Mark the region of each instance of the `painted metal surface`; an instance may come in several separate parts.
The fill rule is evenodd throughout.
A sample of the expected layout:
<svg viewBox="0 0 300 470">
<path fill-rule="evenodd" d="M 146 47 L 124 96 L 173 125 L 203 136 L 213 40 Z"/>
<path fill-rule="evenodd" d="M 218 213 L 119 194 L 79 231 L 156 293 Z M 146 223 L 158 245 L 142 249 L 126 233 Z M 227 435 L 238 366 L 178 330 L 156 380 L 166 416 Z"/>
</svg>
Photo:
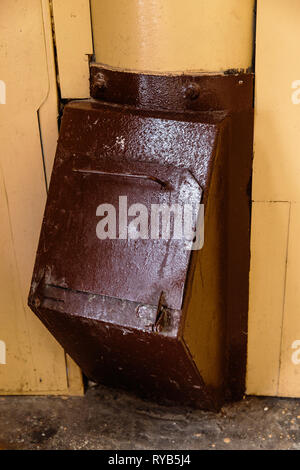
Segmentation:
<svg viewBox="0 0 300 470">
<path fill-rule="evenodd" d="M 90 378 L 110 385 L 128 388 L 161 401 L 183 403 L 207 409 L 217 409 L 231 391 L 231 398 L 238 397 L 243 389 L 245 355 L 235 367 L 237 385 L 235 393 L 229 371 L 235 364 L 228 364 L 234 352 L 230 335 L 238 335 L 239 321 L 232 320 L 234 313 L 227 299 L 231 281 L 226 261 L 232 260 L 231 246 L 223 235 L 226 225 L 233 223 L 230 202 L 236 190 L 242 186 L 244 204 L 248 197 L 246 192 L 251 164 L 251 149 L 243 147 L 244 177 L 227 183 L 231 168 L 229 152 L 238 142 L 229 137 L 233 119 L 228 109 L 213 111 L 195 111 L 159 109 L 159 92 L 148 107 L 122 103 L 90 100 L 70 103 L 65 109 L 36 261 L 28 304 Z M 182 201 L 194 199 L 213 209 L 205 212 L 205 223 L 212 228 L 211 237 L 219 233 L 217 251 L 209 244 L 196 254 L 185 250 L 181 241 L 145 240 L 96 240 L 97 206 L 102 203 L 116 203 L 119 196 L 127 195 L 130 202 L 140 202 L 145 204 L 178 201 L 180 194 L 185 194 Z M 192 315 L 202 318 L 217 314 L 223 327 L 216 333 L 215 344 L 223 345 L 218 387 L 204 382 L 191 349 L 183 336 Z M 208 263 L 207 272 L 202 273 L 204 282 L 214 269 L 221 282 L 214 292 L 217 312 L 190 310 L 189 305 L 196 264 L 205 256 Z M 235 285 L 242 289 L 243 302 L 247 301 L 248 235 L 247 222 L 244 231 L 244 257 L 239 280 L 234 273 L 234 267 L 230 266 Z M 243 117 L 247 135 L 251 129 L 251 102 L 248 97 L 247 105 L 235 114 Z M 239 88 L 239 80 L 252 81 L 252 76 L 235 77 L 234 85 Z M 243 338 L 238 337 L 239 353 L 244 347 Z M 192 333 L 202 342 L 201 330 Z M 214 207 L 223 215 L 219 220 L 214 213 Z M 245 219 L 250 216 L 248 204 Z M 238 220 L 243 219 L 243 214 L 237 213 Z"/>
<path fill-rule="evenodd" d="M 215 111 L 240 112 L 252 106 L 253 84 L 253 73 L 239 74 L 231 70 L 225 74 L 216 74 L 208 75 L 202 74 L 192 75 L 161 75 L 141 74 L 112 70 L 95 63 L 91 67 L 91 96 L 96 99 L 112 103 L 136 106 L 137 108 L 178 112 L 193 111 Z"/>
<path fill-rule="evenodd" d="M 233 68 L 246 70 L 251 66 L 253 47 L 253 16 L 255 0 L 247 0 L 171 0 L 91 0 L 91 12 L 95 53 L 96 61 L 103 64 L 123 70 L 138 71 L 142 73 L 191 73 L 200 71 L 217 73 L 219 71 Z"/>
<path fill-rule="evenodd" d="M 160 205 L 164 204 L 170 207 L 174 204 L 200 204 L 202 192 L 197 182 L 188 171 L 161 165 L 139 162 L 122 163 L 108 156 L 88 161 L 84 155 L 71 154 L 70 158 L 66 158 L 54 172 L 56 191 L 55 201 L 46 213 L 46 222 L 43 232 L 43 251 L 40 257 L 40 263 L 47 267 L 52 284 L 70 289 L 150 304 L 157 305 L 162 290 L 165 294 L 165 300 L 170 308 L 181 308 L 183 291 L 191 252 L 185 248 L 185 241 L 181 239 L 126 239 L 131 226 L 116 230 L 117 240 L 99 240 L 96 235 L 96 228 L 100 218 L 95 215 L 99 204 L 110 204 L 115 208 L 119 208 L 119 198 L 126 199 L 125 213 L 132 204 L 143 204 L 150 214 L 152 204 Z M 151 237 L 151 220 L 149 216 L 147 234 Z M 119 210 L 115 211 L 120 225 Z M 83 258 L 86 264 L 83 272 L 82 267 Z"/>
<path fill-rule="evenodd" d="M 166 110 L 176 113 L 185 112 L 208 112 L 200 118 L 208 120 L 211 111 L 227 112 L 230 116 L 229 143 L 228 154 L 223 176 L 229 183 L 227 202 L 228 211 L 227 220 L 230 234 L 227 238 L 227 294 L 228 322 L 227 357 L 229 383 L 228 392 L 229 398 L 239 399 L 243 394 L 246 370 L 247 328 L 250 250 L 250 227 L 253 130 L 253 73 L 242 74 L 231 73 L 212 75 L 166 75 L 162 76 L 115 71 L 97 64 L 91 64 L 91 95 L 96 99 L 133 106 L 140 109 Z M 183 159 L 189 158 L 183 154 Z"/>
</svg>

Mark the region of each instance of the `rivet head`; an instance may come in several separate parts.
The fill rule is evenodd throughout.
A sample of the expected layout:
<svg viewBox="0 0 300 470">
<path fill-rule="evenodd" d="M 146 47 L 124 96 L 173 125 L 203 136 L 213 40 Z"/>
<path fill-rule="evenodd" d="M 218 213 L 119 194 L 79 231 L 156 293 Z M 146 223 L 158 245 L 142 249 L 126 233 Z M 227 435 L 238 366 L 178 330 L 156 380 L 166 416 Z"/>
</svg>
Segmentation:
<svg viewBox="0 0 300 470">
<path fill-rule="evenodd" d="M 107 82 L 105 77 L 103 73 L 99 72 L 93 77 L 93 80 L 92 85 L 95 91 L 97 90 L 98 91 L 102 90 L 103 91 L 107 86 Z"/>
<path fill-rule="evenodd" d="M 196 83 L 190 83 L 183 88 L 183 94 L 185 99 L 187 99 L 194 100 L 198 98 L 200 94 L 200 86 Z"/>
</svg>

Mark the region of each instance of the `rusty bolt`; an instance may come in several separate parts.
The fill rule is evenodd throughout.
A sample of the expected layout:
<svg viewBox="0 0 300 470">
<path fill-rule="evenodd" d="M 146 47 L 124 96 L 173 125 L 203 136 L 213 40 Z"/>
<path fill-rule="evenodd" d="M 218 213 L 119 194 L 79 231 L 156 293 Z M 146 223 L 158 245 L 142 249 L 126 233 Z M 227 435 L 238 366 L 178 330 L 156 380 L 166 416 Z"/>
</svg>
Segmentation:
<svg viewBox="0 0 300 470">
<path fill-rule="evenodd" d="M 107 86 L 107 82 L 105 77 L 103 73 L 100 72 L 96 74 L 93 79 L 93 84 L 92 84 L 95 91 L 103 91 Z"/>
<path fill-rule="evenodd" d="M 196 83 L 191 83 L 189 84 L 183 88 L 184 98 L 187 99 L 194 100 L 198 98 L 200 93 L 200 86 Z"/>
<path fill-rule="evenodd" d="M 33 302 L 35 307 L 38 308 L 40 307 L 41 303 L 40 299 L 37 297 L 33 300 L 35 301 Z"/>
</svg>

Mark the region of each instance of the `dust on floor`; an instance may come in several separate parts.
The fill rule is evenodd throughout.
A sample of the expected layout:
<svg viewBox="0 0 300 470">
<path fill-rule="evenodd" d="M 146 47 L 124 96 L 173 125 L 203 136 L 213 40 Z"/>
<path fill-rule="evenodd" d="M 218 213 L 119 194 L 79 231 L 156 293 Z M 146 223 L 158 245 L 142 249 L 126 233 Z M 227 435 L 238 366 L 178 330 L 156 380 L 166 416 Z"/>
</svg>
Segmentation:
<svg viewBox="0 0 300 470">
<path fill-rule="evenodd" d="M 174 407 L 165 407 L 139 399 L 132 395 L 100 386 L 88 390 L 84 397 L 0 397 L 0 449 L 32 449 L 39 450 L 46 449 L 151 450 L 236 449 L 291 449 L 300 450 L 300 399 L 288 399 L 247 397 L 240 402 L 224 406 L 218 414 L 190 409 Z"/>
</svg>

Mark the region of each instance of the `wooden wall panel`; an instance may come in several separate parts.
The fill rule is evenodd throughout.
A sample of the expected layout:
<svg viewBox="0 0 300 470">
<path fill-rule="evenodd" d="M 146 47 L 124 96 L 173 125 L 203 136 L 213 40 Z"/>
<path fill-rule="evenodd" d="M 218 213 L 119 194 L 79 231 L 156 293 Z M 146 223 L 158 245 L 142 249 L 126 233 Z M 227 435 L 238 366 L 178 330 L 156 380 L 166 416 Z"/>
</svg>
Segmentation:
<svg viewBox="0 0 300 470">
<path fill-rule="evenodd" d="M 0 7 L 1 19 L 0 40 L 1 67 L 0 78 L 6 85 L 6 104 L 0 106 L 0 128 L 1 142 L 0 165 L 0 214 L 1 218 L 0 233 L 1 258 L 0 265 L 0 340 L 5 342 L 7 351 L 6 364 L 0 364 L 0 394 L 66 394 L 70 393 L 82 394 L 82 384 L 78 367 L 71 363 L 70 378 L 75 378 L 76 388 L 72 387 L 68 379 L 65 354 L 62 349 L 27 307 L 27 299 L 46 196 L 45 178 L 42 147 L 49 176 L 56 145 L 57 135 L 57 102 L 52 44 L 49 3 L 44 0 L 2 0 Z M 42 135 L 40 136 L 39 113 Z"/>
<path fill-rule="evenodd" d="M 93 48 L 90 13 L 90 4 L 89 0 L 52 0 L 53 6 L 53 13 L 56 43 L 58 61 L 60 86 L 62 98 L 87 98 L 90 96 L 89 89 L 89 55 L 93 54 Z"/>
<path fill-rule="evenodd" d="M 300 0 L 258 0 L 257 19 L 256 54 L 256 119 L 254 149 L 255 153 L 253 187 L 253 199 L 259 201 L 300 201 L 300 186 L 299 182 L 300 172 L 299 144 L 300 136 L 300 68 L 299 53 L 300 31 Z"/>
<path fill-rule="evenodd" d="M 286 269 L 288 232 L 290 213 L 290 203 L 253 202 L 252 209 L 251 263 L 250 287 L 248 337 L 247 389 L 248 394 L 277 395 L 278 390 L 279 370 L 283 316 Z"/>
<path fill-rule="evenodd" d="M 255 136 L 254 141 L 253 210 L 251 254 L 248 359 L 247 392 L 259 395 L 300 396 L 300 365 L 296 362 L 300 355 L 299 291 L 300 261 L 300 249 L 298 245 L 300 217 L 300 162 L 299 153 L 300 131 L 300 65 L 298 52 L 300 37 L 300 2 L 296 0 L 258 0 L 257 9 L 256 64 Z"/>
<path fill-rule="evenodd" d="M 289 238 L 287 254 L 287 271 L 286 276 L 285 299 L 283 317 L 283 324 L 281 340 L 281 351 L 279 369 L 279 380 L 278 395 L 283 396 L 300 397 L 300 251 L 299 247 L 300 235 L 300 203 L 292 203 L 291 210 L 289 230 Z"/>
</svg>

